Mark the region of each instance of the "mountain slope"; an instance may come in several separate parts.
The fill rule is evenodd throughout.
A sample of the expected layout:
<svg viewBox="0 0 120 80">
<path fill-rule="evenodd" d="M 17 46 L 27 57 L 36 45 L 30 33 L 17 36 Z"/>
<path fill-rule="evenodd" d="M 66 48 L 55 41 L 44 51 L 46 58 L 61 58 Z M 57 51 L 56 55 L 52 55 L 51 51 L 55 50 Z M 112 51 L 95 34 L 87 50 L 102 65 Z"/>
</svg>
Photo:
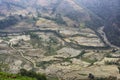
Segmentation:
<svg viewBox="0 0 120 80">
<path fill-rule="evenodd" d="M 28 16 L 28 14 L 30 14 L 34 16 L 36 16 L 39 14 L 44 17 L 50 18 L 55 18 L 59 16 L 66 21 L 64 18 L 65 17 L 73 21 L 76 26 L 79 27 L 80 23 L 84 23 L 87 26 L 97 31 L 98 28 L 104 26 L 104 32 L 105 32 L 108 39 L 111 43 L 115 45 L 120 46 L 120 37 L 119 39 L 120 31 L 120 19 L 119 21 L 120 13 L 119 15 L 120 9 L 119 5 L 120 1 L 118 0 L 110 0 L 112 1 L 106 0 L 86 0 L 0 0 L 0 14 L 3 15 L 8 15 L 13 14 L 11 15 L 17 14 L 21 15 Z"/>
<path fill-rule="evenodd" d="M 120 1 L 118 0 L 109 0 L 111 1 L 107 0 L 99 0 L 101 1 L 95 0 L 90 1 L 88 0 L 77 0 L 75 1 L 79 2 L 80 5 L 82 5 L 93 12 L 94 13 L 99 17 L 101 18 L 104 23 L 103 26 L 105 26 L 104 31 L 105 32 L 108 39 L 111 43 L 115 45 L 120 46 L 120 36 L 119 38 L 120 32 L 120 22 L 119 18 L 120 14 L 119 15 L 120 9 Z"/>
</svg>

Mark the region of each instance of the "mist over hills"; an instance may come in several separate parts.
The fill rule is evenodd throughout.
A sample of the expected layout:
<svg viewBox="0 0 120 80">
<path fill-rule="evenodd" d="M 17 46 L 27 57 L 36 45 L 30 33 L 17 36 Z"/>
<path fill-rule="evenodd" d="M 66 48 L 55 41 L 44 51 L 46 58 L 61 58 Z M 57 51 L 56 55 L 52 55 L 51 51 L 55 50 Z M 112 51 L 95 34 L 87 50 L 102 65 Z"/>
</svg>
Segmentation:
<svg viewBox="0 0 120 80">
<path fill-rule="evenodd" d="M 120 4 L 119 6 L 120 1 L 118 0 L 84 0 L 0 0 L 0 13 L 3 14 L 7 15 L 12 14 L 24 14 L 33 13 L 31 14 L 35 15 L 39 13 L 42 15 L 46 14 L 47 15 L 56 17 L 55 16 L 55 15 L 60 14 L 62 16 L 67 17 L 76 22 L 76 23 L 74 24 L 79 25 L 80 22 L 85 22 L 88 26 L 93 28 L 94 29 L 98 28 L 102 26 L 106 27 L 104 29 L 104 30 L 107 36 L 107 37 L 111 43 L 115 45 L 120 46 L 120 37 L 119 39 L 120 31 L 119 27 L 120 23 L 120 19 L 119 21 L 120 13 L 119 15 L 120 9 Z"/>
<path fill-rule="evenodd" d="M 120 1 L 118 0 L 109 0 L 111 1 L 107 0 L 103 0 L 97 1 L 99 0 L 94 0 L 90 1 L 86 0 L 82 1 L 84 0 L 78 0 L 79 4 L 83 5 L 85 7 L 90 10 L 94 13 L 100 18 L 101 18 L 101 19 L 104 23 L 103 22 L 103 26 L 105 26 L 104 30 L 107 36 L 107 37 L 111 43 L 112 43 L 119 46 L 119 44 L 120 44 L 118 40 L 119 40 L 120 31 L 119 27 L 120 29 L 120 23 L 119 25 L 120 21 L 119 19 L 120 17 Z"/>
</svg>

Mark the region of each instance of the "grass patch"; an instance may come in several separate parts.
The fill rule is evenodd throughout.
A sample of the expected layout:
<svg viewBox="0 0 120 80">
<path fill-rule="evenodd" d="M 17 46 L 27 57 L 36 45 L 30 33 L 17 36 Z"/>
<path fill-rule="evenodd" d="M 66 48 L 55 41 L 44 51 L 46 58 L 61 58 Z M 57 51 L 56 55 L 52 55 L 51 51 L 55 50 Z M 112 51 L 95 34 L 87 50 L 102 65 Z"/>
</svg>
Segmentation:
<svg viewBox="0 0 120 80">
<path fill-rule="evenodd" d="M 87 76 L 87 74 L 86 74 L 81 73 L 78 75 Z"/>
<path fill-rule="evenodd" d="M 6 37 L 1 38 L 5 41 L 8 41 L 12 38 Z"/>
<path fill-rule="evenodd" d="M 94 59 L 92 60 L 88 58 L 83 58 L 83 57 L 80 59 L 86 62 L 91 63 L 91 64 L 97 61 L 98 60 Z"/>
<path fill-rule="evenodd" d="M 38 61 L 37 66 L 42 68 L 44 69 L 48 68 L 46 67 L 49 66 L 55 62 L 57 62 L 55 60 L 51 60 L 49 61 L 45 61 L 39 62 Z"/>
<path fill-rule="evenodd" d="M 13 74 L 2 72 L 0 72 L 0 80 L 36 80 L 38 79 L 28 77 L 26 76 L 22 76 L 17 74 Z"/>
<path fill-rule="evenodd" d="M 79 55 L 75 56 L 74 58 L 80 59 L 78 58 L 84 57 L 82 56 L 86 53 L 85 50 L 82 50 Z"/>
<path fill-rule="evenodd" d="M 60 80 L 56 77 L 49 77 L 48 80 Z"/>
<path fill-rule="evenodd" d="M 85 22 L 84 24 L 83 22 L 81 23 L 80 24 L 79 28 L 82 29 L 86 28 Z"/>
<path fill-rule="evenodd" d="M 120 63 L 116 61 L 105 61 L 105 64 L 108 65 L 115 65 L 120 66 Z"/>
</svg>

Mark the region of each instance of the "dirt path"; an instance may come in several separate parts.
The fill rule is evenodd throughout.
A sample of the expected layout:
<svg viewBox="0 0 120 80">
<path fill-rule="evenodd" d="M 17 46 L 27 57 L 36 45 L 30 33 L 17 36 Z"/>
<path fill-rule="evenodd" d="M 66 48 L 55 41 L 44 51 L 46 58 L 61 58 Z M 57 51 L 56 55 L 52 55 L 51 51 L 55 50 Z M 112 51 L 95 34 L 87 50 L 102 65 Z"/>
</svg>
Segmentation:
<svg viewBox="0 0 120 80">
<path fill-rule="evenodd" d="M 10 48 L 12 48 L 12 49 L 20 54 L 22 58 L 23 58 L 32 63 L 34 68 L 37 68 L 36 63 L 33 61 L 29 59 L 22 54 L 25 53 L 21 50 L 16 50 L 18 49 L 14 48 L 12 43 L 9 43 Z"/>
<path fill-rule="evenodd" d="M 99 32 L 102 38 L 103 36 L 103 38 L 106 43 L 107 44 L 111 47 L 119 49 L 120 48 L 114 45 L 109 42 L 104 31 L 103 32 L 104 26 L 103 26 L 98 29 L 98 34 Z"/>
</svg>

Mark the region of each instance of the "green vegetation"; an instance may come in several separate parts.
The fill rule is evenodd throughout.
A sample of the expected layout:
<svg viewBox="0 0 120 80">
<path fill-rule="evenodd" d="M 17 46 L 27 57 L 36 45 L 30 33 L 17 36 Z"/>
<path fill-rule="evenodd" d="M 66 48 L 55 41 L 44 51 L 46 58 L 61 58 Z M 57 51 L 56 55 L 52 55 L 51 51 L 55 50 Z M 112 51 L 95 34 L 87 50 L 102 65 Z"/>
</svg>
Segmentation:
<svg viewBox="0 0 120 80">
<path fill-rule="evenodd" d="M 53 37 L 49 37 L 49 40 L 47 44 L 49 45 L 46 47 L 46 49 L 47 51 L 45 55 L 48 56 L 54 55 L 58 53 L 56 53 L 57 48 L 57 44 L 58 42 L 57 38 Z"/>
<path fill-rule="evenodd" d="M 37 73 L 33 71 L 28 71 L 24 69 L 21 69 L 20 71 L 20 75 L 23 76 L 32 77 L 30 78 L 35 78 L 37 80 L 47 80 L 46 75 L 44 74 Z"/>
<path fill-rule="evenodd" d="M 5 19 L 1 20 L 0 21 L 0 29 L 4 29 L 8 27 L 12 26 L 18 23 L 19 19 L 19 17 L 14 16 L 10 16 Z"/>
<path fill-rule="evenodd" d="M 110 58 L 117 58 L 113 56 L 112 55 L 111 53 L 107 53 L 106 55 L 105 53 L 105 57 Z"/>
<path fill-rule="evenodd" d="M 86 27 L 85 23 L 80 23 L 80 27 L 78 28 L 82 29 Z"/>
<path fill-rule="evenodd" d="M 85 80 L 118 80 L 117 77 L 113 76 L 105 77 L 95 77 L 93 74 L 89 73 L 88 79 Z"/>
<path fill-rule="evenodd" d="M 83 14 L 76 10 L 73 11 L 65 15 L 66 16 L 71 19 L 78 22 L 81 22 L 84 17 L 84 14 Z"/>
<path fill-rule="evenodd" d="M 49 77 L 49 80 L 60 80 L 56 77 Z"/>
<path fill-rule="evenodd" d="M 56 61 L 53 60 L 49 60 L 51 61 L 45 61 L 39 62 L 38 61 L 37 66 L 42 68 L 45 69 L 46 69 L 46 67 L 54 63 Z"/>
<path fill-rule="evenodd" d="M 24 69 L 22 69 L 21 68 L 20 73 L 16 74 L 12 74 L 3 72 L 0 72 L 0 80 L 47 80 L 46 75 L 44 74 L 37 73 L 33 71 L 28 71 Z"/>
<path fill-rule="evenodd" d="M 25 20 L 26 22 L 32 24 L 30 23 L 34 23 L 38 20 L 40 20 L 36 17 L 32 17 L 32 18 L 27 17 Z"/>
<path fill-rule="evenodd" d="M 115 65 L 120 66 L 120 63 L 116 61 L 106 61 L 105 64 L 108 65 Z"/>
<path fill-rule="evenodd" d="M 59 47 L 57 44 L 58 44 L 58 39 L 55 37 L 49 37 L 49 40 L 47 41 L 43 41 L 41 37 L 38 36 L 40 35 L 33 33 L 29 32 L 31 33 L 26 33 L 30 35 L 31 41 L 30 42 L 34 48 L 40 48 L 45 49 L 46 53 L 45 52 L 45 56 L 49 56 L 57 54 L 56 51 Z"/>
<path fill-rule="evenodd" d="M 98 60 L 96 59 L 95 59 L 83 58 L 85 57 L 81 58 L 82 60 L 92 64 Z"/>
<path fill-rule="evenodd" d="M 87 49 L 96 50 L 94 49 L 101 50 L 106 50 L 111 48 L 108 46 L 97 46 L 99 47 L 92 46 L 88 46 L 77 44 L 72 42 L 67 44 L 69 45 L 67 46 L 74 47 L 76 49 Z"/>
<path fill-rule="evenodd" d="M 37 35 L 38 34 L 32 33 L 27 33 L 30 35 L 31 41 L 30 42 L 34 48 L 38 47 L 36 48 L 41 48 L 43 46 L 42 42 L 43 44 L 42 38 Z"/>
<path fill-rule="evenodd" d="M 2 62 L 0 62 L 0 71 L 8 71 L 9 69 L 9 65 Z"/>
<path fill-rule="evenodd" d="M 47 51 L 45 55 L 46 56 L 51 56 L 57 54 L 56 51 L 56 49 L 49 45 L 48 47 L 47 45 Z"/>
<path fill-rule="evenodd" d="M 31 39 L 39 39 L 39 36 L 37 34 L 30 32 L 32 33 L 29 33 Z"/>
<path fill-rule="evenodd" d="M 60 14 L 57 14 L 55 19 L 54 20 L 56 23 L 60 25 L 61 24 L 67 25 L 66 24 L 66 23 L 63 19 Z"/>
<path fill-rule="evenodd" d="M 98 78 L 93 79 L 95 80 L 117 80 L 117 77 L 111 76 L 103 78 L 102 77 Z"/>
<path fill-rule="evenodd" d="M 56 37 L 49 37 L 50 41 L 49 42 L 56 45 L 58 43 L 59 43 Z"/>
<path fill-rule="evenodd" d="M 74 57 L 75 58 L 80 59 L 78 58 L 82 58 L 85 53 L 86 53 L 85 50 L 82 50 L 80 54 Z"/>
<path fill-rule="evenodd" d="M 73 58 L 64 58 L 63 57 L 62 62 L 67 62 L 72 63 L 71 59 Z"/>
<path fill-rule="evenodd" d="M 120 75 L 120 66 L 118 66 L 119 73 Z"/>
<path fill-rule="evenodd" d="M 5 41 L 9 41 L 10 39 L 10 38 L 6 36 L 7 37 L 3 37 L 1 38 Z"/>
<path fill-rule="evenodd" d="M 44 16 L 43 18 L 54 21 L 56 23 L 60 25 L 63 24 L 63 25 L 67 25 L 65 21 L 63 19 L 60 14 L 57 14 L 55 18 L 47 16 Z"/>
<path fill-rule="evenodd" d="M 61 62 L 67 62 L 72 63 L 71 59 L 75 58 L 80 59 L 78 58 L 82 58 L 82 56 L 86 53 L 84 49 L 83 51 L 80 51 L 82 52 L 78 55 L 77 56 L 64 58 L 65 57 L 55 57 L 61 59 L 60 63 Z"/>
<path fill-rule="evenodd" d="M 81 73 L 78 75 L 87 76 L 87 74 L 86 74 Z"/>
<path fill-rule="evenodd" d="M 37 79 L 25 76 L 22 76 L 18 74 L 11 74 L 3 72 L 0 72 L 0 80 L 37 80 Z"/>
<path fill-rule="evenodd" d="M 37 12 L 37 17 L 40 18 L 41 17 L 41 13 L 39 12 Z"/>
</svg>

